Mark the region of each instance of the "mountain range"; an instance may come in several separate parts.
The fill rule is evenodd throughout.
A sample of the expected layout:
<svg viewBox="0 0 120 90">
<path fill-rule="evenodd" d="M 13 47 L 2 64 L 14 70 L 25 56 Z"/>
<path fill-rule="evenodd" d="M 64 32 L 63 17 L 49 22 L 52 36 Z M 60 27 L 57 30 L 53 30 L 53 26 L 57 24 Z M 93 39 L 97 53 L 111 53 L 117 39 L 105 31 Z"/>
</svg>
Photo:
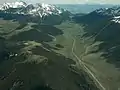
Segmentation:
<svg viewBox="0 0 120 90">
<path fill-rule="evenodd" d="M 110 4 L 112 5 L 108 4 L 57 4 L 56 6 L 60 7 L 66 10 L 70 11 L 70 12 L 75 14 L 80 13 L 88 14 L 89 13 L 96 10 L 96 9 L 100 9 L 101 7 L 104 8 L 110 8 L 115 6 L 117 5 L 114 5 Z M 118 4 L 118 6 L 119 6 L 119 5 Z"/>
<path fill-rule="evenodd" d="M 107 90 L 118 90 L 120 85 L 120 71 L 119 73 L 120 63 L 119 57 L 120 49 L 120 42 L 119 38 L 120 28 L 120 7 L 118 6 L 101 8 L 97 8 L 94 10 L 87 13 L 80 12 L 75 13 L 71 12 L 72 10 L 60 8 L 59 5 L 41 4 L 40 3 L 34 4 L 29 4 L 22 2 L 4 3 L 0 8 L 0 90 L 101 90 L 105 88 Z"/>
<path fill-rule="evenodd" d="M 10 18 L 8 17 L 15 19 L 20 20 L 18 21 L 25 20 L 23 21 L 28 21 L 32 22 L 30 21 L 41 22 L 45 22 L 43 23 L 48 22 L 49 24 L 52 23 L 51 24 L 55 22 L 56 24 L 59 23 L 65 19 L 66 19 L 70 18 L 68 17 L 70 13 L 70 12 L 67 11 L 63 9 L 59 8 L 54 5 L 44 4 L 45 3 L 40 4 L 38 3 L 34 5 L 32 4 L 27 4 L 24 2 L 16 2 L 14 3 L 4 3 L 0 8 L 0 14 L 1 12 L 0 16 L 2 17 L 4 16 L 6 18 Z M 55 21 L 51 22 L 49 22 L 49 19 L 51 19 L 54 18 L 53 20 Z"/>
</svg>

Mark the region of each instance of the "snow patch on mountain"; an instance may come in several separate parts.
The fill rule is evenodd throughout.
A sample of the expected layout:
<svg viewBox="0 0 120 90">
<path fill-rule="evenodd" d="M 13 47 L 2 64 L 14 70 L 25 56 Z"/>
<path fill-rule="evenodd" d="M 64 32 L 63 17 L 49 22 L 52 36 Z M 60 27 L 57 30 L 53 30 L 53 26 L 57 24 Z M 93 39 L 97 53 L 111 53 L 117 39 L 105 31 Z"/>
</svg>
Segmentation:
<svg viewBox="0 0 120 90">
<path fill-rule="evenodd" d="M 94 11 L 93 12 L 97 13 L 99 15 L 105 16 L 111 18 L 111 22 L 112 21 L 116 23 L 120 23 L 120 6 L 113 6 L 115 7 L 107 8 L 101 8 Z"/>
<path fill-rule="evenodd" d="M 116 23 L 120 23 L 120 16 L 116 16 L 112 18 L 114 19 L 110 20 Z"/>
<path fill-rule="evenodd" d="M 11 3 L 4 3 L 0 8 L 0 10 L 5 10 L 11 8 L 17 8 L 26 7 L 27 4 L 24 2 L 15 2 Z"/>
<path fill-rule="evenodd" d="M 120 15 L 120 7 L 119 6 L 115 6 L 111 8 L 102 8 L 95 10 L 95 12 L 101 15 L 108 16 L 116 16 Z"/>
<path fill-rule="evenodd" d="M 120 20 L 111 20 L 116 23 L 120 23 Z"/>
<path fill-rule="evenodd" d="M 115 16 L 114 19 L 120 19 L 120 16 Z"/>
<path fill-rule="evenodd" d="M 62 14 L 65 10 L 59 8 L 54 5 L 47 4 L 41 3 L 43 4 L 38 3 L 33 5 L 34 4 L 27 4 L 24 2 L 15 2 L 13 3 L 4 3 L 0 8 L 1 11 L 6 13 L 21 14 L 29 15 L 36 16 L 40 16 L 42 19 L 43 16 L 54 15 L 58 15 Z M 18 9 L 16 10 L 12 10 L 13 9 Z M 10 8 L 11 10 L 9 10 Z"/>
</svg>

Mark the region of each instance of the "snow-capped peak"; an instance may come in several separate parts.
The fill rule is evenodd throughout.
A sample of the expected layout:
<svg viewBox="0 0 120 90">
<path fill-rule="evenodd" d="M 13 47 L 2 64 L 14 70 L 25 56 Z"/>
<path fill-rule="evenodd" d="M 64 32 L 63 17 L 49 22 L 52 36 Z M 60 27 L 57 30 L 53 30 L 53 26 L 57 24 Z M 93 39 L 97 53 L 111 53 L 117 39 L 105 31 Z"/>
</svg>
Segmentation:
<svg viewBox="0 0 120 90">
<path fill-rule="evenodd" d="M 111 21 L 116 23 L 120 23 L 120 6 L 113 6 L 115 7 L 107 8 L 101 8 L 94 11 L 91 13 L 94 13 L 98 15 L 108 17 Z"/>
<path fill-rule="evenodd" d="M 95 12 L 101 15 L 108 16 L 116 16 L 120 15 L 120 7 L 119 6 L 115 6 L 111 8 L 102 8 L 95 10 Z"/>
<path fill-rule="evenodd" d="M 120 16 L 115 16 L 114 19 L 120 19 Z"/>
<path fill-rule="evenodd" d="M 9 13 L 22 14 L 36 16 L 40 15 L 39 16 L 41 17 L 50 15 L 54 14 L 52 15 L 59 15 L 65 11 L 59 8 L 54 5 L 47 4 L 41 3 L 43 4 L 38 3 L 33 5 L 34 4 L 27 4 L 24 2 L 15 2 L 13 3 L 4 3 L 0 8 L 1 12 L 2 11 L 7 10 L 7 11 L 5 11 L 5 13 Z M 7 9 L 11 9 L 9 8 L 18 8 L 15 12 L 15 10 L 12 11 Z"/>
<path fill-rule="evenodd" d="M 4 3 L 0 8 L 1 10 L 5 10 L 11 8 L 17 8 L 26 7 L 27 4 L 26 3 L 21 1 L 22 2 L 18 2 L 8 3 Z"/>
</svg>

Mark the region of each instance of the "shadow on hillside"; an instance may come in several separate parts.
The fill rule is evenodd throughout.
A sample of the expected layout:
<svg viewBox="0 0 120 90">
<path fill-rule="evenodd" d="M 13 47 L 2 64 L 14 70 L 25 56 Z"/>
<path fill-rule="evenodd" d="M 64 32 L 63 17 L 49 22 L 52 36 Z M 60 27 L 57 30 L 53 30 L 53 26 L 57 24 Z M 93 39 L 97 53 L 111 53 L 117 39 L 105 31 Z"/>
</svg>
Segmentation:
<svg viewBox="0 0 120 90">
<path fill-rule="evenodd" d="M 39 29 L 42 33 L 49 34 L 53 36 L 62 35 L 63 34 L 62 30 L 59 29 L 53 26 L 49 25 L 33 25 L 32 27 L 35 29 Z"/>
<path fill-rule="evenodd" d="M 53 38 L 46 34 L 39 31 L 35 29 L 30 29 L 32 30 L 22 32 L 17 35 L 15 35 L 10 38 L 10 40 L 17 41 L 31 41 L 44 42 L 42 41 L 47 42 L 54 40 L 53 39 Z"/>
<path fill-rule="evenodd" d="M 53 40 L 54 38 L 52 37 L 56 37 L 55 36 L 63 34 L 62 30 L 58 29 L 53 26 L 49 25 L 33 25 L 32 28 L 34 28 L 28 31 L 25 31 L 11 37 L 10 40 L 21 41 L 28 41 L 32 40 L 30 41 L 44 42 L 49 42 Z"/>
<path fill-rule="evenodd" d="M 43 42 L 42 45 L 46 48 L 50 50 L 54 49 L 55 50 L 61 50 L 59 48 L 53 47 L 49 45 L 48 44 Z"/>
<path fill-rule="evenodd" d="M 4 19 L 5 20 L 10 20 L 17 21 L 21 23 L 25 23 L 26 21 L 26 23 L 31 22 L 36 23 L 40 22 L 38 20 L 41 18 L 37 17 L 31 17 L 30 15 L 16 14 L 8 13 L 0 12 L 0 18 Z"/>
<path fill-rule="evenodd" d="M 108 24 L 111 19 L 110 17 L 103 16 L 98 14 L 94 12 L 91 13 L 87 15 L 81 16 L 74 16 L 73 19 L 75 22 L 79 24 L 84 26 L 84 32 L 87 32 L 82 36 L 85 37 L 90 37 L 96 35 L 100 30 L 101 29 L 107 24 Z"/>
<path fill-rule="evenodd" d="M 39 86 L 37 87 L 36 87 L 30 90 L 54 90 L 52 88 L 45 86 Z"/>
<path fill-rule="evenodd" d="M 58 63 L 56 64 L 61 64 L 63 67 L 64 65 L 67 66 L 69 65 L 68 62 L 70 63 L 73 63 L 73 61 L 68 58 L 65 58 L 67 57 L 60 55 L 62 54 L 58 54 L 53 51 L 51 51 L 49 52 L 40 47 L 38 47 L 32 50 L 33 54 L 38 55 L 44 56 L 48 58 L 50 60 L 55 60 L 53 61 Z M 71 61 L 72 62 L 70 62 L 70 61 Z M 63 62 L 64 62 L 64 63 L 63 64 Z"/>
<path fill-rule="evenodd" d="M 2 62 L 7 59 L 9 55 L 8 52 L 8 51 L 5 44 L 5 39 L 1 37 L 0 38 L 0 65 L 1 63 Z"/>
<path fill-rule="evenodd" d="M 20 23 L 20 25 L 14 30 L 17 30 L 22 29 L 28 25 L 27 23 Z"/>
</svg>

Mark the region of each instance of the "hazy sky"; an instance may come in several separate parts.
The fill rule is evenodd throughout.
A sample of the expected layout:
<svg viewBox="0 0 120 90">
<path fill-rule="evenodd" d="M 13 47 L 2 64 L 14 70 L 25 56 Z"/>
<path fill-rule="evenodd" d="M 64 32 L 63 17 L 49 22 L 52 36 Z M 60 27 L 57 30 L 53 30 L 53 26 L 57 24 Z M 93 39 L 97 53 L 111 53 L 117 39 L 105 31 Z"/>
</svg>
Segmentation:
<svg viewBox="0 0 120 90">
<path fill-rule="evenodd" d="M 21 0 L 27 2 L 28 3 L 41 3 L 41 2 L 55 4 L 85 4 L 83 3 L 92 4 L 96 3 L 99 4 L 120 4 L 120 0 Z M 0 0 L 0 4 L 4 3 L 5 2 L 9 2 L 20 1 L 20 0 Z"/>
</svg>

